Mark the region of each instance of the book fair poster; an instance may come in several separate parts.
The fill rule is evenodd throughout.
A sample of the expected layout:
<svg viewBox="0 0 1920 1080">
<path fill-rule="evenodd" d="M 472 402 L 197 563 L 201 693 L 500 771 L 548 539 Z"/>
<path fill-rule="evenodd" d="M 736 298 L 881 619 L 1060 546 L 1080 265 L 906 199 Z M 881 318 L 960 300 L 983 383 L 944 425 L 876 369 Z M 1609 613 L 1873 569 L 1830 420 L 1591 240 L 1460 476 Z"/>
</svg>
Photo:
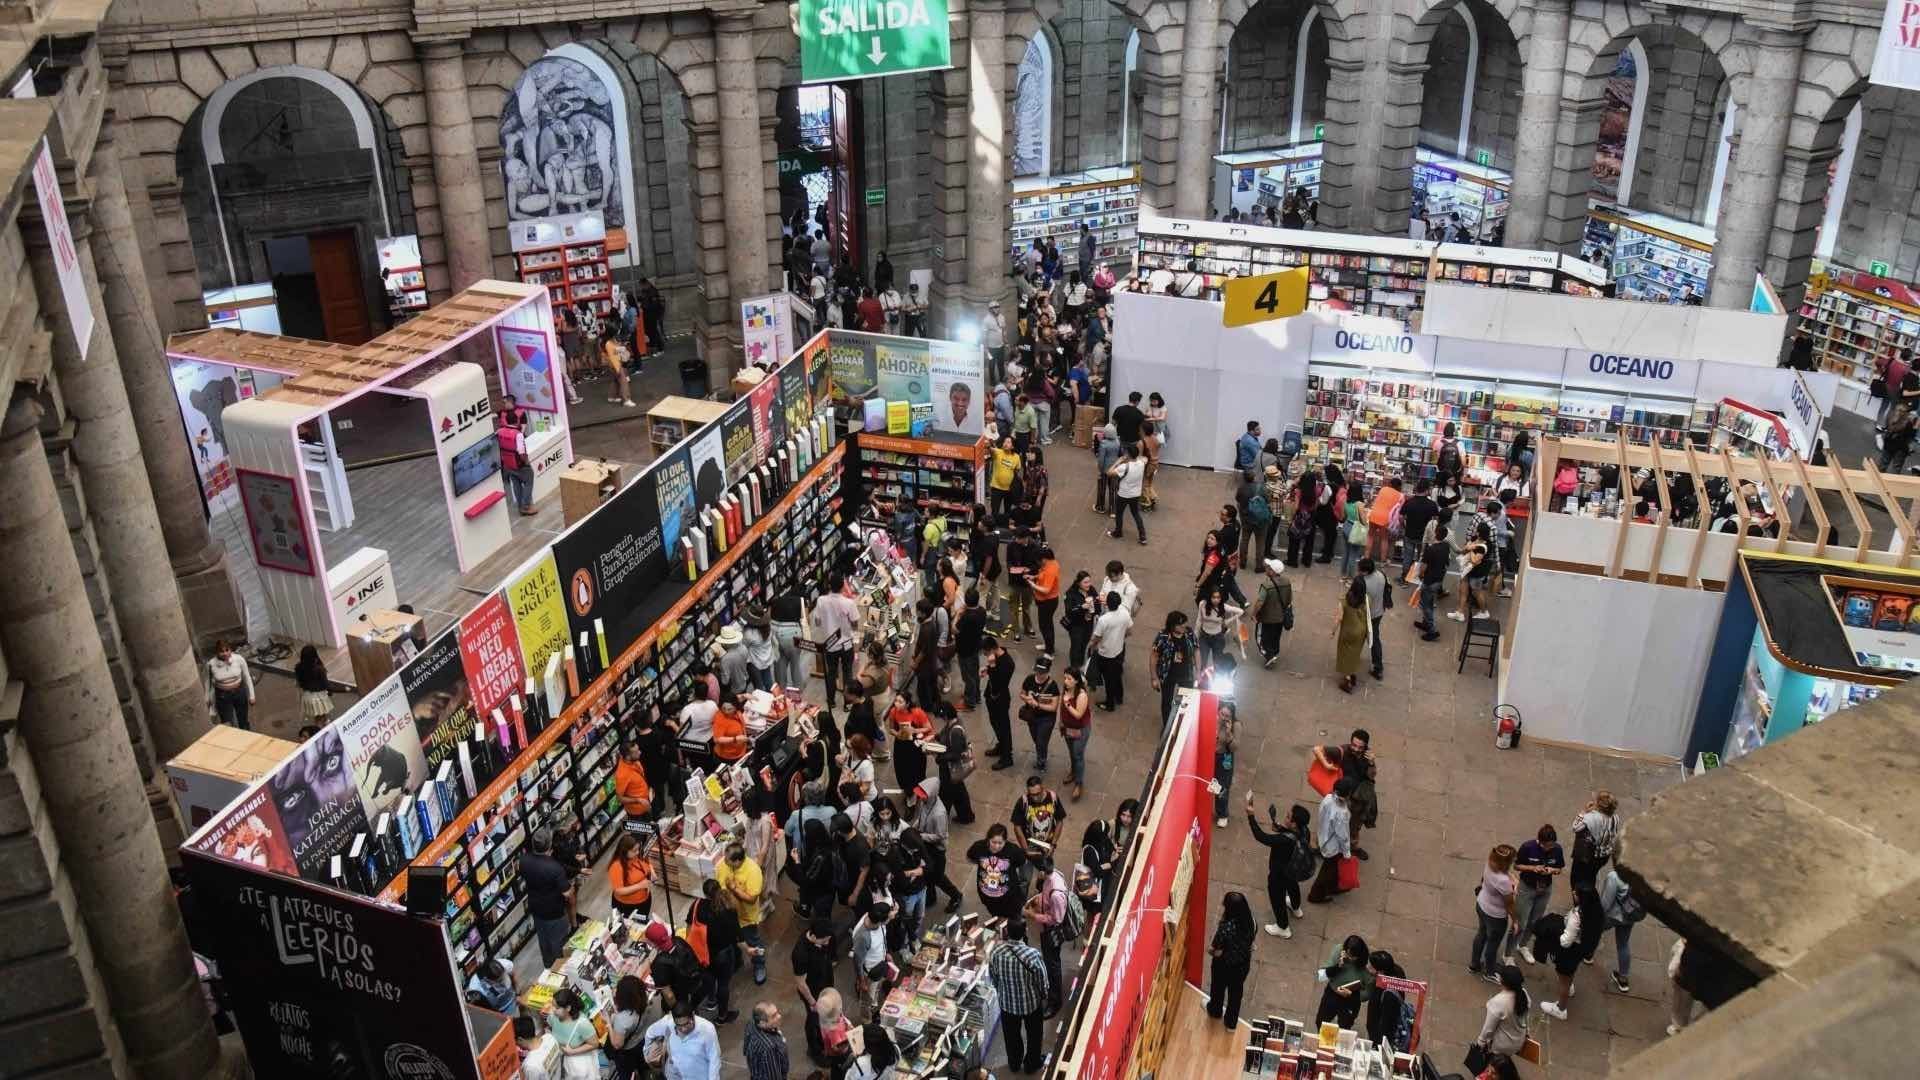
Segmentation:
<svg viewBox="0 0 1920 1080">
<path fill-rule="evenodd" d="M 401 671 L 402 682 L 425 758 L 427 776 L 435 775 L 443 761 L 454 759 L 457 744 L 471 737 L 476 720 L 458 643 L 455 634 L 445 633 L 432 642 L 423 654 Z"/>
<path fill-rule="evenodd" d="M 356 787 L 367 821 L 376 821 L 382 813 L 394 812 L 404 797 L 416 793 L 427 778 L 424 754 L 399 675 L 390 677 L 348 711 L 338 725 L 347 756 L 347 766 Z"/>
<path fill-rule="evenodd" d="M 542 678 L 551 656 L 563 649 L 567 641 L 568 627 L 562 590 L 553 556 L 550 549 L 534 561 L 533 565 L 509 581 L 504 593 L 514 621 L 514 630 L 525 666 L 524 671 L 538 679 Z"/>
<path fill-rule="evenodd" d="M 308 741 L 269 778 L 268 785 L 300 876 L 316 881 L 327 881 L 332 856 L 346 851 L 354 835 L 369 828 L 357 787 L 349 770 L 339 725 L 330 725 Z"/>
<path fill-rule="evenodd" d="M 279 818 L 271 787 L 261 784 L 228 809 L 223 818 L 206 829 L 197 846 L 225 858 L 279 874 L 297 875 L 298 870 Z"/>
<path fill-rule="evenodd" d="M 457 637 L 476 715 L 486 716 L 523 688 L 525 675 L 512 612 L 500 593 L 487 596 L 460 620 Z"/>
<path fill-rule="evenodd" d="M 495 326 L 496 344 L 502 364 L 505 392 L 514 396 L 518 405 L 527 409 L 548 412 L 558 412 L 552 367 L 552 345 L 550 336 L 542 330 L 517 327 Z"/>
<path fill-rule="evenodd" d="M 726 483 L 730 486 L 740 481 L 758 462 L 756 452 L 757 437 L 752 415 L 752 399 L 738 401 L 719 421 L 723 441 Z"/>
</svg>

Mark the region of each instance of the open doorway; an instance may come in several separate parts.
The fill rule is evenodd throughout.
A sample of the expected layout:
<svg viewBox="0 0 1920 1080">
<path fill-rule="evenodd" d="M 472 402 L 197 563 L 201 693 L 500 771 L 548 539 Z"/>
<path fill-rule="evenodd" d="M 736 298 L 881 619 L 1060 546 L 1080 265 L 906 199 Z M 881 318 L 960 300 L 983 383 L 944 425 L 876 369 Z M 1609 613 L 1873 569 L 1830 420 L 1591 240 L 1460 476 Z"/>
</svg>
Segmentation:
<svg viewBox="0 0 1920 1080">
<path fill-rule="evenodd" d="M 859 169 L 860 152 L 855 142 L 860 125 L 857 87 L 826 84 L 784 87 L 779 94 L 780 140 L 781 213 L 790 233 L 803 224 L 809 236 L 827 233 L 831 266 L 845 257 L 862 266 L 861 228 L 864 208 Z"/>
<path fill-rule="evenodd" d="M 264 246 L 284 331 L 287 335 L 357 345 L 371 339 L 373 330 L 367 309 L 361 261 L 353 228 L 340 228 L 266 240 Z"/>
</svg>

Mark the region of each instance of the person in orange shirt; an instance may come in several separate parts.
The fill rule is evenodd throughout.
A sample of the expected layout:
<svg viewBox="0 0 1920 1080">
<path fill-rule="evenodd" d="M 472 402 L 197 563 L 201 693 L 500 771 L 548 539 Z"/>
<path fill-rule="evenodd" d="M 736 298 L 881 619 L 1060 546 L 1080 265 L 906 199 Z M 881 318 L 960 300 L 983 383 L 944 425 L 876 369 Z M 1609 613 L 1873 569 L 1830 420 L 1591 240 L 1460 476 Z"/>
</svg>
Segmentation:
<svg viewBox="0 0 1920 1080">
<path fill-rule="evenodd" d="M 1061 568 L 1051 547 L 1043 545 L 1039 551 L 1039 565 L 1030 578 L 1030 585 L 1039 613 L 1039 629 L 1043 642 L 1045 652 L 1050 655 L 1055 651 L 1055 620 L 1061 592 Z"/>
<path fill-rule="evenodd" d="M 652 868 L 642 850 L 639 838 L 632 833 L 622 834 L 617 843 L 608 869 L 612 909 L 622 915 L 650 917 Z"/>
<path fill-rule="evenodd" d="M 750 749 L 750 740 L 747 735 L 737 696 L 729 693 L 723 696 L 721 706 L 713 719 L 712 750 L 716 757 L 725 762 L 737 762 L 744 758 Z"/>
<path fill-rule="evenodd" d="M 630 822 L 643 822 L 650 818 L 652 809 L 650 788 L 641 763 L 641 746 L 636 742 L 628 742 L 621 749 L 621 758 L 614 770 L 615 792 Z"/>
<path fill-rule="evenodd" d="M 1388 527 L 1394 510 L 1404 499 L 1402 478 L 1397 476 L 1389 478 L 1378 490 L 1371 505 L 1368 516 L 1368 531 L 1366 555 L 1382 565 L 1390 559 L 1391 541 Z"/>
</svg>

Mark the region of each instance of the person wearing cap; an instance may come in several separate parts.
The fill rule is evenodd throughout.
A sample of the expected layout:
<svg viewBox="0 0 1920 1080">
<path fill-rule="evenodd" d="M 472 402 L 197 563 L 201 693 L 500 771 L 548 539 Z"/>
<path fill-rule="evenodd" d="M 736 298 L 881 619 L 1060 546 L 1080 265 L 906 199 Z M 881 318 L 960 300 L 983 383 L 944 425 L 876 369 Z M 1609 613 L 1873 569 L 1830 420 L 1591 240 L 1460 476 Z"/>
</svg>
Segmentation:
<svg viewBox="0 0 1920 1080">
<path fill-rule="evenodd" d="M 769 615 L 765 606 L 755 603 L 746 608 L 743 620 L 745 627 L 743 634 L 749 681 L 754 688 L 771 692 L 774 687 L 774 669 L 776 661 L 776 649 Z"/>
<path fill-rule="evenodd" d="M 649 920 L 644 933 L 645 939 L 655 953 L 646 971 L 654 985 L 668 995 L 665 1005 L 669 1010 L 683 1003 L 690 1009 L 697 1007 L 712 989 L 704 966 L 686 940 L 673 935 L 663 920 Z"/>
<path fill-rule="evenodd" d="M 1001 303 L 998 299 L 988 302 L 986 317 L 982 320 L 981 339 L 990 360 L 990 376 L 997 381 L 1002 377 L 1002 370 L 1005 359 L 1006 329 Z"/>
<path fill-rule="evenodd" d="M 906 336 L 925 337 L 926 333 L 925 323 L 927 306 L 917 283 L 909 282 L 903 313 Z"/>
<path fill-rule="evenodd" d="M 1259 650 L 1263 658 L 1263 666 L 1271 667 L 1278 657 L 1282 636 L 1292 615 L 1293 592 L 1291 583 L 1284 575 L 1285 564 L 1280 558 L 1270 558 L 1264 561 L 1265 576 L 1256 594 L 1252 609 L 1254 617 L 1259 627 Z"/>
</svg>

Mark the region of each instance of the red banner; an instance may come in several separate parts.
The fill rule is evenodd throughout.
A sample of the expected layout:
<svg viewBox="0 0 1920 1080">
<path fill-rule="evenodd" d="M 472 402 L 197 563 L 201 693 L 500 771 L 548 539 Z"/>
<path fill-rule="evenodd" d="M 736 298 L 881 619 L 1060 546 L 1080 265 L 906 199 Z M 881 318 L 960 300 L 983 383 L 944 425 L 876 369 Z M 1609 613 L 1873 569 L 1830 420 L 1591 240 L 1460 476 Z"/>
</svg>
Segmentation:
<svg viewBox="0 0 1920 1080">
<path fill-rule="evenodd" d="M 470 697 L 478 716 L 486 717 L 524 685 L 525 673 L 511 610 L 498 592 L 488 596 L 460 620 L 458 638 L 462 661 L 468 680 Z"/>
<path fill-rule="evenodd" d="M 1097 1000 L 1077 1018 L 1090 1029 L 1079 1063 L 1080 1080 L 1102 1080 L 1156 1070 L 1165 1052 L 1168 1029 L 1184 983 L 1202 984 L 1210 913 L 1207 884 L 1213 801 L 1206 784 L 1213 774 L 1217 697 L 1201 692 L 1178 714 L 1172 746 L 1160 763 L 1151 796 L 1140 817 L 1143 853 L 1120 898 L 1121 906 L 1103 931 L 1109 975 Z"/>
</svg>

